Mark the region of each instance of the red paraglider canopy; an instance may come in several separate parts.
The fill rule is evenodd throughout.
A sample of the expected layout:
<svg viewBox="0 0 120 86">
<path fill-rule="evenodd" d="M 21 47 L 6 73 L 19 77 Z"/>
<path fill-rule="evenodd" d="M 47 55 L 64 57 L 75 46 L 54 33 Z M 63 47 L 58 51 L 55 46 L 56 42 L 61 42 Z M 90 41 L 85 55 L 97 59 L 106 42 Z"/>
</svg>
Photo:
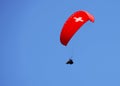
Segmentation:
<svg viewBox="0 0 120 86">
<path fill-rule="evenodd" d="M 66 46 L 75 33 L 76 33 L 81 26 L 89 20 L 92 22 L 94 22 L 94 18 L 93 15 L 92 15 L 85 11 L 81 10 L 82 11 L 78 11 L 72 14 L 67 20 L 64 24 L 64 25 L 60 34 L 60 40 L 62 44 Z"/>
</svg>

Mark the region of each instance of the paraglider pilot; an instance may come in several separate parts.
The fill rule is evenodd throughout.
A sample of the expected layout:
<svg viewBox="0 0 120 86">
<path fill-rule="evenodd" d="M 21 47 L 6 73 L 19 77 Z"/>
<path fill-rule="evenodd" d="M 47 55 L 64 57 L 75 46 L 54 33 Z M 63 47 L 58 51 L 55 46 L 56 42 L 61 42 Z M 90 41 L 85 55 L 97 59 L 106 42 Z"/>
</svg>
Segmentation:
<svg viewBox="0 0 120 86">
<path fill-rule="evenodd" d="M 72 65 L 74 63 L 72 59 L 70 59 L 65 63 L 68 64 Z"/>
</svg>

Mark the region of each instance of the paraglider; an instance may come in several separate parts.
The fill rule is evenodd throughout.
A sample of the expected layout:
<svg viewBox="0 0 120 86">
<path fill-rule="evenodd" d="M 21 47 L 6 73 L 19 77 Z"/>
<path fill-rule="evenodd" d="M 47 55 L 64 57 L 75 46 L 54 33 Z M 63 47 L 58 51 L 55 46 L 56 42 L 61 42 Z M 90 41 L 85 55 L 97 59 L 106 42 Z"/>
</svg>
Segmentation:
<svg viewBox="0 0 120 86">
<path fill-rule="evenodd" d="M 61 44 L 64 44 L 62 45 L 67 46 L 67 44 L 68 44 L 70 40 L 77 31 L 89 20 L 92 22 L 94 22 L 94 16 L 87 12 L 88 11 L 81 10 L 79 11 L 78 11 L 72 14 L 67 20 L 64 24 L 60 34 L 60 40 Z"/>
<path fill-rule="evenodd" d="M 62 45 L 67 46 L 67 45 L 77 31 L 89 20 L 89 21 L 94 22 L 94 16 L 87 12 L 88 11 L 81 10 L 79 11 L 78 11 L 74 13 L 68 18 L 64 24 L 60 34 L 60 41 Z M 66 64 L 70 64 L 70 65 L 74 63 L 72 59 L 69 59 L 66 63 Z"/>
<path fill-rule="evenodd" d="M 65 63 L 68 64 L 72 65 L 74 63 L 72 59 L 70 59 Z"/>
</svg>

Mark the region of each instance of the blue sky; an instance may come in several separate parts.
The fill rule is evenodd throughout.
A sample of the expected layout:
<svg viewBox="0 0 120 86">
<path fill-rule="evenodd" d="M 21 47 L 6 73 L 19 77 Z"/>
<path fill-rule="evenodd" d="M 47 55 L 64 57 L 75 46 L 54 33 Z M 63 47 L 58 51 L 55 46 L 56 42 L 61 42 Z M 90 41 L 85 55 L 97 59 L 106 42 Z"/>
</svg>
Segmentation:
<svg viewBox="0 0 120 86">
<path fill-rule="evenodd" d="M 92 0 L 70 0 L 72 1 L 64 0 L 19 0 L 21 1 L 15 0 L 0 0 L 0 59 L 0 86 L 120 86 L 120 37 L 120 22 L 119 24 L 120 16 L 120 10 L 119 12 L 120 4 L 120 0 L 98 0 L 100 1 Z M 94 15 L 95 19 L 95 23 L 88 22 L 77 32 L 69 43 L 67 47 L 65 47 L 61 44 L 59 40 L 60 32 L 65 21 L 72 13 L 81 9 L 85 10 Z M 65 62 L 72 56 L 75 63 L 72 65 L 66 65 Z"/>
</svg>

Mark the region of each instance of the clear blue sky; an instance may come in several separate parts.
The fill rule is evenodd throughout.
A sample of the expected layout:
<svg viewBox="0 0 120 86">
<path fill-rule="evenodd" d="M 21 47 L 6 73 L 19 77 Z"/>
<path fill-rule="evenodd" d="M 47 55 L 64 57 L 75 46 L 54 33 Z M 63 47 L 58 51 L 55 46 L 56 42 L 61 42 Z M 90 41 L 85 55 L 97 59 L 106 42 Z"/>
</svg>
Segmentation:
<svg viewBox="0 0 120 86">
<path fill-rule="evenodd" d="M 118 0 L 60 0 L 0 0 L 0 86 L 120 86 L 120 21 L 119 23 L 120 17 L 120 1 Z M 70 42 L 66 48 L 60 43 L 59 38 L 60 32 L 63 25 L 66 20 L 72 13 L 81 9 L 85 10 L 94 15 L 95 19 L 95 23 L 88 22 L 78 31 Z M 72 66 L 64 64 L 72 55 L 75 63 L 76 64 L 70 65 Z"/>
</svg>

